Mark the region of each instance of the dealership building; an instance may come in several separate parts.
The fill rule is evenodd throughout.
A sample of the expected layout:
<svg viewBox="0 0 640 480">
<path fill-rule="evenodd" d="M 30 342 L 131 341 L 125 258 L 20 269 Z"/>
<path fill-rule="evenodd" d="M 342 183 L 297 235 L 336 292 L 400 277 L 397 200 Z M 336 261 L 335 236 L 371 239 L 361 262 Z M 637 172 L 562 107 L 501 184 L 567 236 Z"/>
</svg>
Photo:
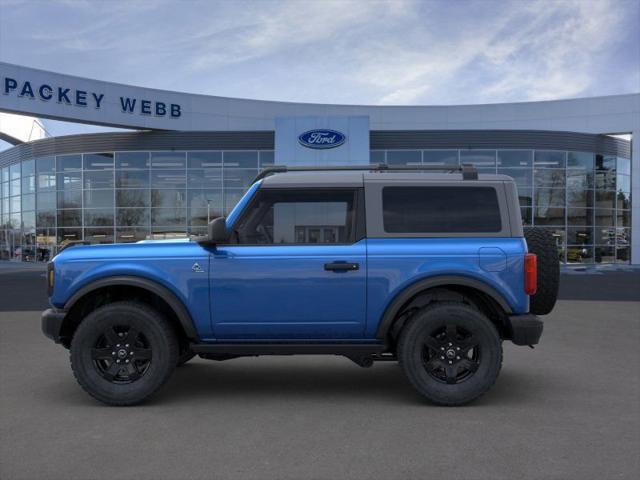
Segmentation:
<svg viewBox="0 0 640 480">
<path fill-rule="evenodd" d="M 460 164 L 473 164 L 481 173 L 498 173 L 512 176 L 517 183 L 524 224 L 548 229 L 556 237 L 560 259 L 569 264 L 640 264 L 640 94 L 538 102 L 451 106 L 362 106 L 276 102 L 200 95 L 122 85 L 0 63 L 0 112 L 128 129 L 132 131 L 74 135 L 22 141 L 0 126 L 0 138 L 14 145 L 0 152 L 0 258 L 19 261 L 46 261 L 68 242 L 82 239 L 94 244 L 184 237 L 203 233 L 209 220 L 229 212 L 261 169 L 274 165 L 365 165 L 369 164 L 441 166 L 444 170 Z"/>
</svg>

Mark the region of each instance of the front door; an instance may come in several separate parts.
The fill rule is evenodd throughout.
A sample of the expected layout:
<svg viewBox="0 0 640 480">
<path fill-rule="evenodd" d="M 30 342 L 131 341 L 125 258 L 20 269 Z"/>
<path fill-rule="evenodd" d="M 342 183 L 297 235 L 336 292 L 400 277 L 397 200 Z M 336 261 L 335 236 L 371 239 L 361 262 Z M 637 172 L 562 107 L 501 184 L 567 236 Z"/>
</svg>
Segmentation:
<svg viewBox="0 0 640 480">
<path fill-rule="evenodd" d="M 294 339 L 317 340 L 362 338 L 365 325 L 366 291 L 366 240 L 364 236 L 361 189 L 261 189 L 248 205 L 237 223 L 234 244 L 217 246 L 211 255 L 211 303 L 215 338 L 228 340 Z"/>
</svg>

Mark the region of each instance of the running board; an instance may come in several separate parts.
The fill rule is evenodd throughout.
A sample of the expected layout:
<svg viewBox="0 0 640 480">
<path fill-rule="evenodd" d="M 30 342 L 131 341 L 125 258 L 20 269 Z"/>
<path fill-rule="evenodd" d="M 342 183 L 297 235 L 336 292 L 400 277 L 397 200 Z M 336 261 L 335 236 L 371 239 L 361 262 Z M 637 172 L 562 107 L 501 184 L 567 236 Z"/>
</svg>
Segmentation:
<svg viewBox="0 0 640 480">
<path fill-rule="evenodd" d="M 217 354 L 239 356 L 274 355 L 314 355 L 327 354 L 342 355 L 351 358 L 378 355 L 387 349 L 386 345 L 379 343 L 372 344 L 352 343 L 217 343 L 205 344 L 200 343 L 191 345 L 192 351 L 197 354 Z"/>
</svg>

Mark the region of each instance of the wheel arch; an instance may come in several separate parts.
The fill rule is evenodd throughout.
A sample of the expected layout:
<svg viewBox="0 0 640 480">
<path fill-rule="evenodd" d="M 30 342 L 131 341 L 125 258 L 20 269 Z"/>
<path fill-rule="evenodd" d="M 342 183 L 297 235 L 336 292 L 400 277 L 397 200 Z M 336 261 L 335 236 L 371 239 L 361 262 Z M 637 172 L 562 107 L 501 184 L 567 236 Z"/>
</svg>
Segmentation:
<svg viewBox="0 0 640 480">
<path fill-rule="evenodd" d="M 177 331 L 189 340 L 198 341 L 198 335 L 193 323 L 191 315 L 185 305 L 176 294 L 166 287 L 153 280 L 140 277 L 124 276 L 112 276 L 95 280 L 76 291 L 64 304 L 64 309 L 67 313 L 62 327 L 63 335 L 63 344 L 70 342 L 70 338 L 84 316 L 90 311 L 108 302 L 102 302 L 103 299 L 115 296 L 117 300 L 131 298 L 142 299 L 146 301 L 156 303 L 169 318 Z"/>
<path fill-rule="evenodd" d="M 444 291 L 463 298 L 471 296 L 476 306 L 488 313 L 493 313 L 491 320 L 501 329 L 501 333 L 506 337 L 510 336 L 507 326 L 503 324 L 503 319 L 494 317 L 502 317 L 512 313 L 512 309 L 502 294 L 493 287 L 484 282 L 473 278 L 457 275 L 444 275 L 416 281 L 398 292 L 386 308 L 378 325 L 375 337 L 380 340 L 388 340 L 390 335 L 403 313 L 410 310 L 413 305 L 420 304 L 419 300 L 429 297 L 437 301 L 434 296 Z"/>
</svg>

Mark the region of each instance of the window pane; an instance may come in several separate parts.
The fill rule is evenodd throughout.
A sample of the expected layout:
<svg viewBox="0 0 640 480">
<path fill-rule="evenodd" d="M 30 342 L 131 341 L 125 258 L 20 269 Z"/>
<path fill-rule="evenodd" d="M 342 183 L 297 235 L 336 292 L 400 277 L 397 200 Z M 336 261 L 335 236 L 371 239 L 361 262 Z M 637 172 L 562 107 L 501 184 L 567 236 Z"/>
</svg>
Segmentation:
<svg viewBox="0 0 640 480">
<path fill-rule="evenodd" d="M 166 207 L 179 208 L 186 207 L 185 198 L 186 194 L 184 189 L 178 190 L 161 190 L 153 189 L 151 192 L 151 207 Z"/>
<path fill-rule="evenodd" d="M 602 226 L 615 227 L 615 210 L 599 209 L 595 209 L 595 222 L 596 226 Z"/>
<path fill-rule="evenodd" d="M 594 157 L 593 153 L 585 152 L 573 152 L 569 151 L 567 155 L 567 168 L 581 168 L 590 171 L 594 169 Z"/>
<path fill-rule="evenodd" d="M 474 165 L 478 167 L 494 167 L 496 164 L 496 152 L 493 150 L 460 150 L 460 164 L 470 164 Z"/>
<path fill-rule="evenodd" d="M 593 188 L 594 182 L 594 176 L 593 171 L 580 168 L 575 168 L 573 169 L 567 169 L 567 175 L 566 182 L 568 187 L 579 189 Z"/>
<path fill-rule="evenodd" d="M 77 226 L 82 226 L 82 209 L 71 209 L 69 210 L 58 210 L 57 215 L 57 223 L 58 227 Z"/>
<path fill-rule="evenodd" d="M 620 227 L 630 227 L 631 225 L 631 211 L 629 210 L 619 210 L 616 212 L 617 220 L 617 226 Z"/>
<path fill-rule="evenodd" d="M 631 208 L 631 204 L 630 193 L 621 192 L 617 192 L 616 196 L 617 200 L 617 208 L 622 209 L 629 209 Z"/>
<path fill-rule="evenodd" d="M 201 168 L 222 167 L 222 152 L 188 152 L 187 155 L 188 169 L 196 168 Z"/>
<path fill-rule="evenodd" d="M 116 203 L 118 207 L 148 207 L 150 204 L 150 191 L 145 189 L 143 190 L 139 189 L 137 190 L 116 190 Z"/>
<path fill-rule="evenodd" d="M 186 156 L 185 152 L 151 152 L 151 168 L 171 168 L 178 169 L 176 168 L 184 169 L 186 165 Z"/>
<path fill-rule="evenodd" d="M 523 223 L 523 225 L 528 226 L 532 225 L 532 208 L 523 208 L 525 207 L 521 208 L 521 215 Z"/>
<path fill-rule="evenodd" d="M 565 190 L 563 189 L 548 188 L 544 187 L 540 187 L 535 189 L 535 205 L 542 208 L 550 206 L 565 206 Z"/>
<path fill-rule="evenodd" d="M 615 172 L 616 168 L 616 157 L 599 155 L 596 155 L 596 170 L 601 171 L 611 171 Z"/>
<path fill-rule="evenodd" d="M 24 177 L 23 175 L 21 183 L 21 189 L 23 194 L 26 193 L 32 193 L 36 191 L 36 187 L 35 176 L 28 176 Z"/>
<path fill-rule="evenodd" d="M 612 191 L 596 191 L 595 194 L 596 202 L 595 206 L 598 208 L 611 208 L 611 209 L 615 208 L 616 202 L 616 192 Z"/>
<path fill-rule="evenodd" d="M 106 170 L 102 171 L 84 171 L 84 189 L 113 188 L 114 184 L 114 172 L 111 170 Z"/>
<path fill-rule="evenodd" d="M 535 151 L 534 162 L 534 166 L 540 168 L 565 168 L 565 163 L 566 153 L 557 151 Z"/>
<path fill-rule="evenodd" d="M 123 170 L 121 171 L 116 171 L 116 188 L 148 188 L 149 184 L 149 170 Z"/>
<path fill-rule="evenodd" d="M 391 233 L 458 233 L 481 232 L 498 232 L 502 229 L 499 205 L 495 189 L 486 187 L 383 187 L 383 217 L 385 231 Z"/>
<path fill-rule="evenodd" d="M 117 226 L 144 226 L 149 225 L 150 215 L 149 209 L 145 208 L 121 208 L 117 210 Z"/>
<path fill-rule="evenodd" d="M 28 176 L 35 175 L 35 160 L 31 159 L 33 160 L 26 160 L 22 162 L 22 176 Z"/>
<path fill-rule="evenodd" d="M 187 184 L 189 188 L 222 188 L 222 168 L 210 168 L 208 169 L 195 169 L 187 171 Z"/>
<path fill-rule="evenodd" d="M 246 152 L 242 152 L 224 151 L 224 166 L 227 167 L 252 168 L 258 168 L 258 151 Z"/>
<path fill-rule="evenodd" d="M 84 208 L 113 208 L 114 204 L 114 190 L 85 190 L 84 193 Z"/>
<path fill-rule="evenodd" d="M 387 164 L 392 165 L 412 165 L 421 164 L 421 151 L 404 150 L 406 151 L 395 151 L 391 150 L 387 152 Z"/>
<path fill-rule="evenodd" d="M 56 210 L 50 210 L 48 211 L 37 211 L 36 216 L 37 227 L 47 227 L 51 228 L 55 227 L 56 215 Z"/>
<path fill-rule="evenodd" d="M 22 195 L 22 210 L 24 211 L 35 210 L 35 194 L 25 194 L 27 195 Z"/>
<path fill-rule="evenodd" d="M 83 154 L 84 169 L 102 170 L 107 169 L 113 169 L 114 164 L 113 153 L 97 153 L 93 154 Z"/>
<path fill-rule="evenodd" d="M 567 206 L 572 207 L 592 208 L 594 205 L 594 190 L 587 190 L 580 188 L 567 188 Z"/>
<path fill-rule="evenodd" d="M 352 241 L 352 213 L 354 193 L 350 191 L 269 192 L 265 191 L 254 205 L 255 211 L 260 216 L 245 215 L 239 227 L 240 242 L 244 244 L 283 244 L 348 243 Z"/>
<path fill-rule="evenodd" d="M 37 187 L 38 191 L 45 190 L 51 190 L 55 189 L 56 185 L 56 176 L 52 172 L 48 174 L 41 174 L 37 176 Z"/>
<path fill-rule="evenodd" d="M 630 193 L 631 189 L 630 178 L 630 176 L 626 175 L 618 174 L 616 178 L 617 186 L 617 190 L 623 192 Z"/>
<path fill-rule="evenodd" d="M 631 175 L 631 160 L 625 158 L 617 157 L 617 174 Z"/>
<path fill-rule="evenodd" d="M 577 245 L 593 245 L 593 227 L 571 227 L 567 229 L 567 243 Z"/>
<path fill-rule="evenodd" d="M 184 189 L 186 185 L 186 175 L 185 170 L 157 170 L 151 172 L 151 184 L 153 188 L 170 189 Z"/>
<path fill-rule="evenodd" d="M 553 169 L 540 169 L 536 168 L 534 171 L 534 185 L 537 187 L 544 187 L 561 188 L 565 187 L 566 183 L 565 176 L 565 170 Z"/>
<path fill-rule="evenodd" d="M 151 208 L 151 221 L 153 226 L 177 226 L 186 227 L 186 208 Z"/>
<path fill-rule="evenodd" d="M 115 164 L 117 169 L 145 169 L 149 167 L 149 152 L 117 152 L 115 155 Z"/>
<path fill-rule="evenodd" d="M 58 208 L 82 208 L 82 190 L 72 190 L 70 191 L 61 191 L 57 192 Z M 39 194 L 40 197 L 43 194 Z"/>
<path fill-rule="evenodd" d="M 498 167 L 532 167 L 532 162 L 533 152 L 524 150 L 499 150 L 497 153 Z"/>
<path fill-rule="evenodd" d="M 536 207 L 534 213 L 534 225 L 547 226 L 556 225 L 560 226 L 565 224 L 565 207 Z"/>
<path fill-rule="evenodd" d="M 57 186 L 58 190 L 82 189 L 82 171 L 76 171 L 74 172 L 65 172 L 57 174 Z M 92 173 L 97 173 L 95 172 L 87 172 L 87 174 Z M 96 172 L 101 174 L 105 172 L 103 172 Z"/>
<path fill-rule="evenodd" d="M 593 263 L 593 247 L 577 246 L 567 246 L 567 263 L 580 263 L 584 264 Z"/>
<path fill-rule="evenodd" d="M 83 237 L 81 228 L 59 228 L 57 231 L 57 240 L 58 244 L 62 246 L 72 241 L 82 240 Z"/>
<path fill-rule="evenodd" d="M 629 263 L 630 261 L 630 251 L 629 247 L 618 247 L 616 250 L 616 262 L 619 263 Z"/>
<path fill-rule="evenodd" d="M 60 172 L 70 170 L 82 170 L 82 155 L 78 154 L 76 155 L 66 155 L 57 157 L 57 171 Z"/>
<path fill-rule="evenodd" d="M 567 225 L 586 226 L 590 226 L 594 224 L 594 213 L 593 209 L 577 208 L 567 208 Z"/>
<path fill-rule="evenodd" d="M 36 199 L 37 210 L 56 210 L 56 192 L 38 192 Z"/>
<path fill-rule="evenodd" d="M 50 173 L 54 172 L 55 168 L 55 157 L 45 157 L 36 159 L 36 173 Z"/>
<path fill-rule="evenodd" d="M 16 195 L 20 195 L 21 191 L 21 180 L 18 176 L 18 178 L 9 182 L 9 191 L 11 196 Z"/>
<path fill-rule="evenodd" d="M 422 152 L 423 156 L 423 163 L 427 164 L 436 165 L 458 165 L 458 154 L 457 150 L 425 150 Z"/>
<path fill-rule="evenodd" d="M 114 213 L 112 209 L 84 209 L 84 226 L 114 226 Z"/>
<path fill-rule="evenodd" d="M 517 191 L 520 204 L 521 207 L 531 207 L 533 203 L 533 196 L 531 188 L 517 187 Z"/>
<path fill-rule="evenodd" d="M 615 248 L 612 246 L 599 246 L 595 248 L 595 263 L 615 263 Z"/>
</svg>

